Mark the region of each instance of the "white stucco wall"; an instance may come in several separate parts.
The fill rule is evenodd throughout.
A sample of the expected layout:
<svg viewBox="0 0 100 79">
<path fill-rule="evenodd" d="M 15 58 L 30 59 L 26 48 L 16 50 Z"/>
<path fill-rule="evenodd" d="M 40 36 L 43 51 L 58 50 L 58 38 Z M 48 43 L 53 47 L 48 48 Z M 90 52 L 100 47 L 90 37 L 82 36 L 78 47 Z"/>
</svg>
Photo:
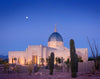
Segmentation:
<svg viewBox="0 0 100 79">
<path fill-rule="evenodd" d="M 43 56 L 42 55 L 42 50 L 41 45 L 36 45 L 38 46 L 28 46 L 27 56 L 29 57 L 27 57 L 28 59 L 27 58 L 28 62 L 31 62 L 32 60 L 32 56 L 34 56 L 32 55 L 37 56 L 37 61 L 39 64 L 39 57 Z"/>
<path fill-rule="evenodd" d="M 82 59 L 84 62 L 88 61 L 88 49 L 86 48 L 78 48 L 80 49 L 76 49 L 76 51 L 77 55 L 82 57 Z"/>
<path fill-rule="evenodd" d="M 25 64 L 25 60 L 26 58 L 26 62 L 29 63 L 32 61 L 32 56 L 37 56 L 37 62 L 39 65 L 40 61 L 40 58 L 44 58 L 44 59 L 46 63 L 46 57 L 47 59 L 49 55 L 50 57 L 51 52 L 53 52 L 55 56 L 55 58 L 58 57 L 63 57 L 66 61 L 69 57 L 70 59 L 70 49 L 66 48 L 67 47 L 57 48 L 53 48 L 45 46 L 39 45 L 35 45 L 37 46 L 28 46 L 28 48 L 26 48 L 26 51 L 13 51 L 9 52 L 9 63 L 12 63 L 12 58 L 16 57 L 17 59 L 20 58 L 21 59 L 21 63 L 22 65 Z M 76 49 L 76 51 L 77 55 L 82 57 L 82 60 L 85 61 L 83 62 L 88 61 L 88 49 L 86 48 L 82 48 L 80 49 Z M 18 63 L 18 59 L 17 62 L 15 63 Z"/>
<path fill-rule="evenodd" d="M 17 58 L 16 62 L 18 65 L 18 58 L 20 58 L 22 66 L 25 62 L 24 63 L 24 59 L 28 56 L 26 56 L 26 51 L 12 51 L 8 52 L 9 56 L 8 54 L 9 59 L 9 63 L 12 64 L 12 58 Z"/>
</svg>

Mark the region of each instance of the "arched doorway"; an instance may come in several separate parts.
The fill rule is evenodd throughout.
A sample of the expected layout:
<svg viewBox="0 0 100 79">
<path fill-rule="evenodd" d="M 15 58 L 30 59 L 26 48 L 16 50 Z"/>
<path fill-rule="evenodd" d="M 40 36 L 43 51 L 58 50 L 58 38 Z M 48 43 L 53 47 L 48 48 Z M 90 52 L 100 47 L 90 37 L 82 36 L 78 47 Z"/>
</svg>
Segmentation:
<svg viewBox="0 0 100 79">
<path fill-rule="evenodd" d="M 18 59 L 18 63 L 21 64 L 20 59 L 19 57 Z"/>
<path fill-rule="evenodd" d="M 38 56 L 34 55 L 32 57 L 32 63 L 37 64 L 37 57 Z"/>
</svg>

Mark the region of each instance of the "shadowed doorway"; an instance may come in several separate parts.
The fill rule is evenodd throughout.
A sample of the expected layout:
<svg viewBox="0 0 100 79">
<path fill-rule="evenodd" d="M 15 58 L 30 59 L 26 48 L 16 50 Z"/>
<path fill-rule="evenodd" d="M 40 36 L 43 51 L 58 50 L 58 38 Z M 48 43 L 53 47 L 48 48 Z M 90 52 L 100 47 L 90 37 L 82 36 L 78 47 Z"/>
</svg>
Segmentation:
<svg viewBox="0 0 100 79">
<path fill-rule="evenodd" d="M 32 57 L 32 63 L 37 64 L 37 57 L 38 56 L 34 55 Z"/>
</svg>

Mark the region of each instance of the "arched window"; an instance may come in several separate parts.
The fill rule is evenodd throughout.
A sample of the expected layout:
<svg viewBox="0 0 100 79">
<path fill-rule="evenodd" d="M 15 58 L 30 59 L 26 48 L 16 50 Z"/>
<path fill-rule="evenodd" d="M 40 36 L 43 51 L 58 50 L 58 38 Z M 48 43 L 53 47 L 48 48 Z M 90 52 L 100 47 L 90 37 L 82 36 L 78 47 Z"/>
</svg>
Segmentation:
<svg viewBox="0 0 100 79">
<path fill-rule="evenodd" d="M 20 58 L 18 58 L 18 62 L 20 65 Z"/>
<path fill-rule="evenodd" d="M 14 62 L 13 61 L 13 57 L 12 60 L 12 65 Z"/>
<path fill-rule="evenodd" d="M 26 64 L 26 57 L 24 61 L 25 63 L 23 64 Z"/>
</svg>

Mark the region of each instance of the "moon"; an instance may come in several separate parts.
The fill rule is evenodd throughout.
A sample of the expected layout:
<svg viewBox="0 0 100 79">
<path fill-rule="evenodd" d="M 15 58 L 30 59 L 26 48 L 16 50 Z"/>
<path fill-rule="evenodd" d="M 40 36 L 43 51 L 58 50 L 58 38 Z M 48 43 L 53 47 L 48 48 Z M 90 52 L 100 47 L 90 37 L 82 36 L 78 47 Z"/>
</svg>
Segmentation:
<svg viewBox="0 0 100 79">
<path fill-rule="evenodd" d="M 26 19 L 28 19 L 28 16 L 26 16 Z"/>
</svg>

